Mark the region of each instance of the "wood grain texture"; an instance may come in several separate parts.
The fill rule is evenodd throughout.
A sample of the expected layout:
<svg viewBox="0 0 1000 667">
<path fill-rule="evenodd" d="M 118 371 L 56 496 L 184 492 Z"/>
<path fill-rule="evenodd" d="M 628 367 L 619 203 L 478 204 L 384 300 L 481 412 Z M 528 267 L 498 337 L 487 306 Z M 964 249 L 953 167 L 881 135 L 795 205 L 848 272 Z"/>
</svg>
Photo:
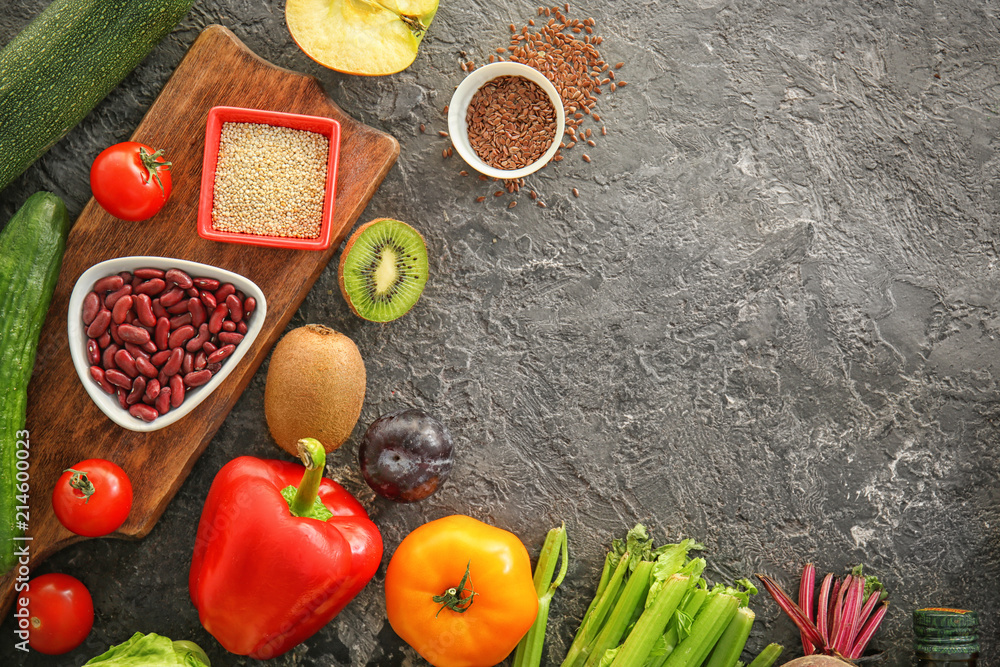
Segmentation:
<svg viewBox="0 0 1000 667">
<path fill-rule="evenodd" d="M 397 140 L 347 117 L 326 95 L 314 78 L 274 66 L 253 54 L 228 29 L 211 25 L 198 37 L 131 138 L 164 150 L 173 164 L 174 192 L 163 210 L 146 223 L 124 223 L 106 214 L 92 198 L 73 226 L 53 300 L 41 336 L 35 368 L 29 388 L 27 424 L 31 446 L 30 546 L 32 568 L 56 551 L 80 539 L 61 526 L 51 509 L 51 495 L 60 471 L 85 458 L 99 457 L 117 461 L 131 476 L 135 499 L 129 519 L 113 536 L 136 539 L 148 534 L 237 400 L 398 156 Z M 67 304 L 75 281 L 88 268 L 101 260 L 132 255 L 163 255 L 206 263 L 242 274 L 259 285 L 267 298 L 268 310 L 263 329 L 240 365 L 190 414 L 175 424 L 150 433 L 135 433 L 116 426 L 91 401 L 74 371 L 67 343 Z M 340 164 L 337 178 L 333 241 L 326 251 L 294 251 L 206 241 L 195 233 L 206 116 L 210 108 L 218 104 L 331 117 L 341 122 Z M 15 571 L 0 579 L 0 613 L 5 613 L 13 600 Z"/>
</svg>

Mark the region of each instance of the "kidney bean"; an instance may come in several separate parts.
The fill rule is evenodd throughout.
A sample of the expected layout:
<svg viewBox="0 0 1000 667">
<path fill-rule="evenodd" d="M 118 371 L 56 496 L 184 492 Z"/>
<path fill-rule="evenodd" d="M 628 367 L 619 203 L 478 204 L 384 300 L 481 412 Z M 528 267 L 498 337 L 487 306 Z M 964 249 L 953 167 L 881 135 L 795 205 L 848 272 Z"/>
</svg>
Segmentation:
<svg viewBox="0 0 1000 667">
<path fill-rule="evenodd" d="M 193 371 L 199 371 L 206 367 L 207 363 L 207 356 L 204 351 L 200 351 L 195 354 L 194 358 L 193 367 Z"/>
<path fill-rule="evenodd" d="M 218 280 L 209 278 L 199 277 L 192 280 L 194 287 L 213 292 L 219 288 L 220 284 Z"/>
<path fill-rule="evenodd" d="M 112 384 L 127 389 L 131 389 L 132 379 L 120 370 L 112 369 L 105 370 L 105 379 Z"/>
<path fill-rule="evenodd" d="M 128 406 L 127 399 L 128 392 L 124 389 L 120 387 L 116 387 L 116 396 L 120 405 L 123 409 L 127 409 Z"/>
<path fill-rule="evenodd" d="M 92 339 L 87 339 L 87 358 L 91 365 L 96 365 L 100 363 L 101 359 L 101 352 L 96 340 Z"/>
<path fill-rule="evenodd" d="M 133 290 L 133 294 L 135 293 L 135 289 L 145 281 L 137 277 L 133 277 L 126 283 L 131 285 Z"/>
<path fill-rule="evenodd" d="M 149 354 L 143 348 L 131 343 L 124 343 L 124 348 L 131 354 L 133 358 L 137 358 L 142 357 L 149 358 Z"/>
<path fill-rule="evenodd" d="M 226 302 L 229 308 L 230 316 L 233 322 L 240 322 L 243 318 L 243 312 L 242 301 L 235 295 L 231 295 L 227 297 Z"/>
<path fill-rule="evenodd" d="M 103 307 L 98 313 L 90 324 L 87 329 L 87 336 L 90 338 L 97 338 L 107 331 L 111 320 L 111 311 Z"/>
<path fill-rule="evenodd" d="M 206 307 L 210 309 L 214 309 L 217 305 L 217 301 L 213 293 L 206 291 L 202 291 L 199 296 L 200 299 Z"/>
<path fill-rule="evenodd" d="M 158 351 L 158 349 L 154 341 L 151 340 L 146 343 L 142 345 L 142 349 L 146 352 L 146 357 Z"/>
<path fill-rule="evenodd" d="M 97 339 L 99 347 L 103 349 L 107 347 L 111 342 L 112 339 L 110 333 L 105 333 Z"/>
<path fill-rule="evenodd" d="M 140 399 L 142 403 L 146 405 L 151 406 L 155 403 L 155 399 L 150 398 L 145 392 Z"/>
<path fill-rule="evenodd" d="M 173 351 L 165 349 L 154 354 L 150 357 L 150 361 L 157 367 L 162 367 L 166 362 L 169 358 Z"/>
<path fill-rule="evenodd" d="M 138 371 L 147 377 L 152 378 L 156 378 L 159 372 L 155 365 L 153 365 L 151 361 L 142 357 L 135 358 L 135 366 Z"/>
<path fill-rule="evenodd" d="M 228 344 L 220 348 L 207 357 L 207 361 L 210 363 L 218 363 L 231 355 L 235 349 L 235 344 Z"/>
<path fill-rule="evenodd" d="M 178 304 L 186 295 L 184 290 L 178 287 L 174 287 L 164 294 L 160 295 L 160 301 L 163 306 L 169 310 L 173 306 Z"/>
<path fill-rule="evenodd" d="M 187 273 L 180 269 L 172 268 L 166 271 L 165 276 L 166 280 L 185 290 L 193 286 L 193 282 L 191 277 Z"/>
<path fill-rule="evenodd" d="M 152 300 L 151 304 L 154 316 L 158 318 L 168 316 L 166 309 L 161 305 L 158 298 Z"/>
<path fill-rule="evenodd" d="M 244 335 L 248 332 L 248 328 L 246 320 L 239 322 L 237 326 L 237 331 L 240 335 Z"/>
<path fill-rule="evenodd" d="M 104 305 L 109 309 L 111 309 L 119 299 L 127 295 L 132 295 L 132 286 L 129 284 L 116 291 L 109 294 L 104 300 Z"/>
<path fill-rule="evenodd" d="M 168 338 L 168 348 L 175 348 L 180 346 L 195 336 L 195 329 L 190 325 L 184 325 L 171 332 Z"/>
<path fill-rule="evenodd" d="M 112 338 L 117 345 L 121 346 L 124 344 L 122 340 L 118 331 L 119 325 L 112 322 L 109 327 L 109 332 Z"/>
<path fill-rule="evenodd" d="M 152 278 L 139 285 L 136 289 L 136 293 L 141 293 L 146 294 L 152 297 L 160 294 L 166 288 L 166 282 L 160 278 Z"/>
<path fill-rule="evenodd" d="M 210 341 L 204 343 L 202 349 L 207 355 L 215 352 L 219 347 Z"/>
<path fill-rule="evenodd" d="M 118 333 L 122 340 L 138 345 L 143 345 L 150 342 L 151 338 L 149 330 L 138 326 L 124 324 L 118 327 Z"/>
<path fill-rule="evenodd" d="M 181 326 L 192 323 L 193 317 L 189 311 L 170 319 L 170 326 L 171 330 L 177 329 Z"/>
<path fill-rule="evenodd" d="M 114 360 L 114 356 L 120 348 L 115 344 L 109 344 L 102 353 L 101 364 L 105 369 L 111 369 L 118 368 Z"/>
<path fill-rule="evenodd" d="M 221 368 L 222 364 L 220 363 L 211 363 L 207 365 L 207 369 L 211 371 L 214 374 L 218 372 Z"/>
<path fill-rule="evenodd" d="M 112 320 L 118 324 L 125 322 L 131 308 L 132 308 L 133 298 L 131 295 L 126 295 L 117 301 L 112 309 Z"/>
<path fill-rule="evenodd" d="M 216 306 L 209 319 L 208 326 L 210 334 L 218 334 L 222 329 L 222 324 L 228 312 L 228 307 L 225 303 L 221 303 Z"/>
<path fill-rule="evenodd" d="M 181 368 L 185 353 L 183 348 L 177 347 L 170 351 L 168 360 L 163 365 L 161 369 L 162 374 L 166 376 L 172 376 L 177 374 Z"/>
<path fill-rule="evenodd" d="M 255 310 L 256 306 L 256 299 L 252 296 L 246 298 L 243 303 L 244 312 L 244 316 L 247 317 Z"/>
<path fill-rule="evenodd" d="M 93 290 L 99 294 L 103 292 L 113 292 L 121 289 L 125 283 L 124 279 L 119 275 L 112 275 L 99 279 L 94 283 Z"/>
<path fill-rule="evenodd" d="M 147 422 L 153 422 L 159 415 L 158 411 L 152 406 L 142 403 L 138 403 L 129 407 L 129 413 L 133 416 Z"/>
<path fill-rule="evenodd" d="M 168 387 L 162 387 L 159 392 L 154 405 L 155 408 L 160 415 L 167 413 L 171 407 L 170 403 L 172 390 Z"/>
<path fill-rule="evenodd" d="M 154 330 L 154 341 L 158 349 L 163 350 L 168 350 L 168 338 L 170 331 L 170 320 L 166 317 L 159 317 Z"/>
<path fill-rule="evenodd" d="M 199 298 L 190 298 L 187 303 L 189 312 L 191 313 L 193 326 L 199 328 L 206 321 L 207 317 L 204 305 Z"/>
<path fill-rule="evenodd" d="M 182 376 L 180 375 L 173 375 L 169 381 L 169 388 L 171 391 L 171 406 L 176 408 L 180 406 L 184 399 L 186 391 Z"/>
<path fill-rule="evenodd" d="M 115 393 L 115 388 L 106 378 L 105 370 L 96 365 L 90 367 L 89 371 L 92 378 L 106 393 L 113 394 Z"/>
<path fill-rule="evenodd" d="M 127 314 L 124 323 L 135 325 L 138 323 L 140 323 L 134 311 L 135 310 L 130 310 Z"/>
<path fill-rule="evenodd" d="M 133 380 L 132 389 L 126 400 L 129 406 L 139 402 L 146 389 L 147 380 L 144 376 L 140 375 Z"/>
<path fill-rule="evenodd" d="M 152 304 L 152 299 L 146 294 L 139 294 L 134 297 L 135 310 L 138 320 L 143 324 L 151 327 L 155 325 L 157 318 L 153 311 Z"/>
<path fill-rule="evenodd" d="M 99 296 L 94 292 L 89 292 L 84 298 L 82 306 L 82 314 L 84 325 L 90 325 L 97 315 L 101 307 L 101 301 Z"/>
<path fill-rule="evenodd" d="M 213 374 L 212 371 L 206 368 L 188 373 L 183 376 L 183 381 L 186 387 L 191 388 L 203 385 L 210 381 Z"/>
<path fill-rule="evenodd" d="M 114 354 L 114 361 L 117 368 L 130 378 L 134 378 L 138 375 L 138 371 L 136 367 L 136 360 L 127 350 L 121 349 Z"/>
<path fill-rule="evenodd" d="M 155 400 L 160 392 L 161 390 L 161 385 L 157 379 L 152 379 L 148 381 L 146 389 L 144 393 L 144 398 L 147 398 L 151 400 Z"/>
<path fill-rule="evenodd" d="M 122 279 L 124 283 L 130 283 L 133 279 L 133 274 L 128 271 L 123 271 L 118 274 Z"/>
<path fill-rule="evenodd" d="M 193 371 L 193 362 L 194 358 L 193 354 L 185 351 L 181 366 L 180 374 L 185 375 Z"/>
<path fill-rule="evenodd" d="M 186 300 L 183 300 L 178 303 L 166 309 L 169 315 L 176 315 L 188 312 L 188 304 Z"/>
<path fill-rule="evenodd" d="M 215 291 L 215 298 L 220 303 L 225 301 L 229 295 L 235 294 L 236 290 L 235 286 L 230 283 L 225 283 L 221 285 L 219 289 Z"/>
<path fill-rule="evenodd" d="M 134 271 L 135 276 L 144 280 L 147 280 L 155 278 L 164 278 L 164 271 L 156 268 L 139 268 Z"/>
<path fill-rule="evenodd" d="M 236 331 L 237 325 L 234 321 L 226 319 L 222 323 L 222 332 L 227 333 L 231 333 Z"/>
</svg>

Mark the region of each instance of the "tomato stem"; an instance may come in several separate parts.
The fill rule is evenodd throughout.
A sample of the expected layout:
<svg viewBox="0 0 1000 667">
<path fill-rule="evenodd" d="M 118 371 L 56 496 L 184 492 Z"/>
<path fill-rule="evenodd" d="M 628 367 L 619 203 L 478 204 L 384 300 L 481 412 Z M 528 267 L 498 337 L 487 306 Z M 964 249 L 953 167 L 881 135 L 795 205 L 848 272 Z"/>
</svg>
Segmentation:
<svg viewBox="0 0 1000 667">
<path fill-rule="evenodd" d="M 442 604 L 435 616 L 439 615 L 441 611 L 446 608 L 458 613 L 463 613 L 470 608 L 477 593 L 475 592 L 470 579 L 471 559 L 467 564 L 466 570 L 458 586 L 447 589 L 443 595 L 432 596 L 432 600 L 437 603 Z M 464 592 L 469 595 L 463 597 Z M 468 582 L 468 588 L 465 587 Z"/>
<path fill-rule="evenodd" d="M 164 187 L 158 173 L 159 168 L 170 170 L 172 163 L 168 161 L 159 161 L 163 156 L 164 150 L 160 149 L 151 154 L 146 151 L 144 147 L 140 147 L 139 152 L 140 158 L 149 175 L 145 183 L 147 184 L 154 179 L 160 189 L 162 194 L 166 195 Z"/>
<path fill-rule="evenodd" d="M 89 479 L 88 474 L 84 471 L 80 471 L 70 468 L 63 471 L 73 473 L 69 481 L 70 487 L 81 492 L 85 500 L 85 504 L 89 503 L 90 496 L 94 494 L 96 490 L 93 484 Z"/>
</svg>

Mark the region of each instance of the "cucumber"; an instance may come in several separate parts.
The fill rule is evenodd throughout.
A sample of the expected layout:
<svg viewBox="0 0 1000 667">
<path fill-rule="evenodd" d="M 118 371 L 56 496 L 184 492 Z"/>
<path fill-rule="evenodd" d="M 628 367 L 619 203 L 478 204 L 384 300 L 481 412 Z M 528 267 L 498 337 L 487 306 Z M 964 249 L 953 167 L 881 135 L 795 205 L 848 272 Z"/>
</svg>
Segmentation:
<svg viewBox="0 0 1000 667">
<path fill-rule="evenodd" d="M 24 479 L 18 480 L 18 450 L 26 450 L 30 457 L 30 441 L 25 430 L 26 420 L 27 386 L 32 373 L 40 333 L 56 284 L 70 226 L 67 210 L 60 198 L 48 192 L 38 192 L 31 196 L 0 232 L 0 344 L 0 574 L 15 566 L 15 549 L 20 546 L 13 538 L 23 532 L 19 529 L 17 511 L 18 506 L 27 505 L 28 486 Z"/>
<path fill-rule="evenodd" d="M 90 110 L 130 73 L 189 10 L 193 0 L 55 0 L 0 52 L 0 191 L 4 188 L 84 118 Z"/>
</svg>

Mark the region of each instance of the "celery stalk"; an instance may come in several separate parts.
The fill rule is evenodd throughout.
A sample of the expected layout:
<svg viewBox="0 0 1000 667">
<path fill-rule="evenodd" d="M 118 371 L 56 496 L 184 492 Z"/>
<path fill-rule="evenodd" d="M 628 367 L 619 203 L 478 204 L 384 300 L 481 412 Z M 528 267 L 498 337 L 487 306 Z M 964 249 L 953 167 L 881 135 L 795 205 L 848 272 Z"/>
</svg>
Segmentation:
<svg viewBox="0 0 1000 667">
<path fill-rule="evenodd" d="M 776 643 L 772 643 L 765 647 L 747 667 L 771 667 L 783 651 L 783 646 Z"/>
<path fill-rule="evenodd" d="M 677 646 L 665 662 L 665 667 L 698 667 L 705 659 L 735 615 L 740 603 L 735 596 L 722 592 L 713 592 L 695 619 L 690 635 Z"/>
<path fill-rule="evenodd" d="M 666 580 L 662 588 L 634 626 L 612 663 L 613 667 L 623 667 L 644 664 L 655 642 L 664 633 L 666 626 L 687 592 L 692 581 L 690 576 L 675 574 Z"/>
<path fill-rule="evenodd" d="M 706 662 L 704 667 L 735 667 L 748 639 L 755 617 L 754 612 L 748 607 L 740 607 L 712 650 L 711 654 Z"/>
<path fill-rule="evenodd" d="M 538 559 L 534 576 L 534 584 L 539 600 L 538 613 L 532 626 L 518 644 L 512 667 L 537 667 L 541 664 L 544 641 L 551 601 L 556 589 L 560 586 L 566 574 L 568 566 L 568 556 L 567 535 L 564 522 L 560 527 L 549 531 Z M 559 573 L 553 581 L 557 562 L 561 562 Z"/>
<path fill-rule="evenodd" d="M 592 643 L 603 625 L 605 619 L 612 609 L 621 592 L 623 579 L 629 565 L 630 559 L 627 553 L 619 561 L 602 594 L 600 599 L 586 615 L 561 667 L 575 667 L 582 665 L 587 656 L 583 654 L 584 649 Z"/>
<path fill-rule="evenodd" d="M 681 640 L 680 615 L 684 613 L 690 620 L 694 618 L 710 594 L 707 588 L 694 588 L 688 593 L 680 607 L 671 618 L 663 638 L 663 652 L 651 661 L 650 667 L 661 667 L 666 661 L 670 654 Z M 684 636 L 686 638 L 688 630 Z"/>
<path fill-rule="evenodd" d="M 654 562 L 640 562 L 626 584 L 617 604 L 594 641 L 583 652 L 588 656 L 585 665 L 589 667 L 597 667 L 605 651 L 617 647 L 637 611 L 641 611 L 649 589 L 651 573 L 654 567 Z"/>
</svg>

